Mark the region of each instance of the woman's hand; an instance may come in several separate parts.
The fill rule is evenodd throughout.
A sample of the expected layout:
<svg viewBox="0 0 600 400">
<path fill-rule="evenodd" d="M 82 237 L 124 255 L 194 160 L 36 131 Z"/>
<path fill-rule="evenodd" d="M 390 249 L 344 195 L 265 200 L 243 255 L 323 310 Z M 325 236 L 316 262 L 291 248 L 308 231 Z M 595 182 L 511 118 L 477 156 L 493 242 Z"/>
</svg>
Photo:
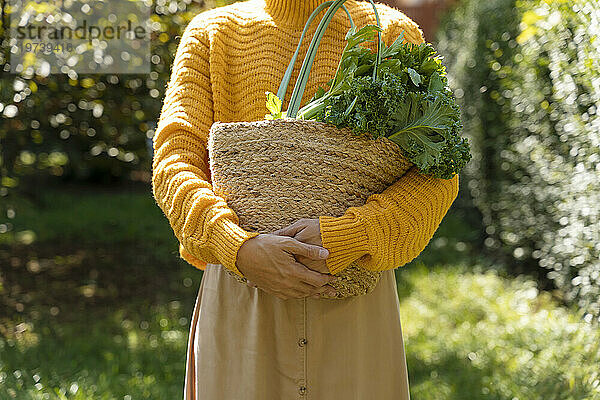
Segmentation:
<svg viewBox="0 0 600 400">
<path fill-rule="evenodd" d="M 272 234 L 261 234 L 253 238 L 246 240 L 238 250 L 236 266 L 249 282 L 249 285 L 258 287 L 282 299 L 310 297 L 319 297 L 323 292 L 333 296 L 335 291 L 329 284 L 335 277 L 312 270 L 301 264 L 294 256 L 311 262 L 327 259 L 328 251 L 320 246 L 301 242 L 291 237 Z"/>
<path fill-rule="evenodd" d="M 322 239 L 320 231 L 320 226 L 319 219 L 313 219 L 303 218 L 290 225 L 272 233 L 276 235 L 282 235 L 292 237 L 297 240 L 304 243 L 313 245 L 322 246 Z M 300 255 L 295 258 L 301 263 L 310 269 L 316 271 L 323 273 L 330 274 L 330 270 L 328 268 L 324 259 L 310 259 L 301 255 Z"/>
</svg>

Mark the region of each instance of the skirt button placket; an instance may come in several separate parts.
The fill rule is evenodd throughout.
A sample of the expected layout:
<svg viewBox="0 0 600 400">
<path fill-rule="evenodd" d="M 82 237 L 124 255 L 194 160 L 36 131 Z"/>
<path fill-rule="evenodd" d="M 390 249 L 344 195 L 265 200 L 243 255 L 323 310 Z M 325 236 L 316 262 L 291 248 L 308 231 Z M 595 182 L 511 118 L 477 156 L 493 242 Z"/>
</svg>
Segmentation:
<svg viewBox="0 0 600 400">
<path fill-rule="evenodd" d="M 306 308 L 306 298 L 303 298 L 302 305 L 302 330 L 301 335 L 302 335 L 298 341 L 298 345 L 302 353 L 303 371 L 303 375 L 298 388 L 298 391 L 302 399 L 305 394 L 307 389 L 306 384 L 307 373 L 306 350 L 305 344 L 307 344 L 306 333 L 307 332 L 306 325 L 307 321 Z"/>
</svg>

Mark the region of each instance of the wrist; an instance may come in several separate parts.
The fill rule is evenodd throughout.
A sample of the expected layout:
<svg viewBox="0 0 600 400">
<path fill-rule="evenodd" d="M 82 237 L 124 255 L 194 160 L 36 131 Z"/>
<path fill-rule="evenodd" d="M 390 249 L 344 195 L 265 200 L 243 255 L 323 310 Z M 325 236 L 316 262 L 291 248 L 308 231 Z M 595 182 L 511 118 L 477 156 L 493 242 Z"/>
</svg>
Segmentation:
<svg viewBox="0 0 600 400">
<path fill-rule="evenodd" d="M 241 228 L 234 222 L 225 218 L 221 218 L 217 224 L 218 229 L 214 229 L 211 235 L 213 246 L 216 250 L 217 257 L 222 265 L 235 273 L 241 277 L 245 277 L 237 267 L 237 260 L 239 249 L 243 246 L 245 242 L 260 234 L 257 232 L 248 232 Z"/>
<path fill-rule="evenodd" d="M 239 276 L 245 277 L 246 273 L 245 272 L 245 264 L 244 260 L 249 256 L 247 254 L 251 253 L 250 248 L 251 248 L 254 237 L 251 237 L 243 242 L 238 249 L 235 258 L 235 266 L 239 272 Z"/>
<path fill-rule="evenodd" d="M 368 233 L 363 223 L 358 217 L 351 213 L 347 213 L 340 217 L 322 216 L 319 218 L 321 235 L 323 246 L 330 252 L 329 256 L 326 260 L 326 265 L 332 274 L 336 274 L 343 270 L 355 261 L 370 252 Z"/>
</svg>

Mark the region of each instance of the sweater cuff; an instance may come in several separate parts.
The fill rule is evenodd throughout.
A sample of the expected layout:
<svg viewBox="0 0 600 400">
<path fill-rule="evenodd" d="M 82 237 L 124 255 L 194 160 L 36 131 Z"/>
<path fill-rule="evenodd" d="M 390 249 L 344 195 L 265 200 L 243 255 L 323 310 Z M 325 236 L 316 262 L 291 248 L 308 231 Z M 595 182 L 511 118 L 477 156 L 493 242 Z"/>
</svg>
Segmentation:
<svg viewBox="0 0 600 400">
<path fill-rule="evenodd" d="M 245 241 L 259 235 L 259 232 L 247 232 L 234 222 L 226 218 L 220 218 L 215 223 L 215 225 L 211 232 L 211 243 L 215 256 L 221 264 L 241 277 L 244 277 L 236 266 L 237 254 L 239 249 Z"/>
<path fill-rule="evenodd" d="M 329 251 L 329 255 L 326 261 L 326 265 L 332 274 L 337 274 L 349 266 L 355 261 L 364 255 L 369 253 L 369 244 L 367 232 L 361 221 L 354 214 L 347 213 L 341 217 L 323 216 L 319 217 L 321 235 L 323 247 Z"/>
</svg>

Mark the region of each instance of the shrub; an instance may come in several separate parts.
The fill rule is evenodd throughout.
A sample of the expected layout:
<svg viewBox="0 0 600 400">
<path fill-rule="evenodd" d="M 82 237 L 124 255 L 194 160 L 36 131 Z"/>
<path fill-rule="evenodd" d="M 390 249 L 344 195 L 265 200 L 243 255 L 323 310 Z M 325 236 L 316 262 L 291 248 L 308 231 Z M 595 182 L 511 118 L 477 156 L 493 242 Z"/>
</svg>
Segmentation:
<svg viewBox="0 0 600 400">
<path fill-rule="evenodd" d="M 64 180 L 91 181 L 105 183 L 131 178 L 149 181 L 151 157 L 147 144 L 158 118 L 174 55 L 183 29 L 196 14 L 208 8 L 229 3 L 231 0 L 181 1 L 172 0 L 155 3 L 153 7 L 151 33 L 151 74 L 81 74 L 71 71 L 67 74 L 42 75 L 39 71 L 16 74 L 3 74 L 0 78 L 0 140 L 2 144 L 0 159 L 0 215 L 14 215 L 18 200 L 15 195 L 37 195 L 39 184 L 53 177 Z M 6 72 L 10 70 L 8 55 L 10 50 L 8 33 L 0 29 L 0 62 Z M 79 3 L 74 3 L 61 9 L 61 13 L 67 13 Z M 0 224 L 0 232 L 10 230 L 11 224 Z"/>
<path fill-rule="evenodd" d="M 582 312 L 556 306 L 549 292 L 539 291 L 536 282 L 522 275 L 514 279 L 504 279 L 494 270 L 483 271 L 478 265 L 473 269 L 444 265 L 431 269 L 416 265 L 410 269 L 398 271 L 402 319 L 412 397 L 423 400 L 453 399 L 488 400 L 522 399 L 567 400 L 600 399 L 600 332 L 592 325 L 581 320 Z"/>
<path fill-rule="evenodd" d="M 563 292 L 567 301 L 573 301 L 592 315 L 600 316 L 600 222 L 598 205 L 600 201 L 600 120 L 597 115 L 600 105 L 600 4 L 593 0 L 577 0 L 570 2 L 555 0 L 497 0 L 486 2 L 467 0 L 459 4 L 446 18 L 438 39 L 440 52 L 446 56 L 451 84 L 463 105 L 466 134 L 472 137 L 474 160 L 465 172 L 474 202 L 483 214 L 487 234 L 486 245 L 493 250 L 510 256 L 517 265 L 526 266 L 537 260 L 536 264 L 550 270 L 547 275 Z"/>
</svg>

